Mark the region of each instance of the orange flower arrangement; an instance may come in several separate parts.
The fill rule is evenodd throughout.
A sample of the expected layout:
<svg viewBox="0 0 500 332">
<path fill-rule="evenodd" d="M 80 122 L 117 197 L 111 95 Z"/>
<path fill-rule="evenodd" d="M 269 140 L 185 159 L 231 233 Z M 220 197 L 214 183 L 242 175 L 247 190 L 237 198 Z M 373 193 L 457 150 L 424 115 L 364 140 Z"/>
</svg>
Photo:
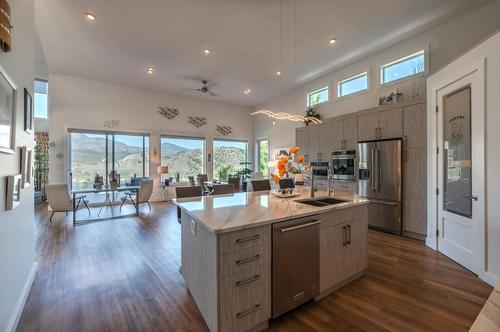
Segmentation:
<svg viewBox="0 0 500 332">
<path fill-rule="evenodd" d="M 292 166 L 291 156 L 295 156 L 300 149 L 295 146 L 290 148 L 289 152 L 289 156 L 281 156 L 278 161 L 277 168 L 278 174 L 273 174 L 273 179 L 276 184 L 280 183 L 279 182 L 279 178 L 285 176 L 288 172 L 295 173 L 301 173 L 301 165 L 304 161 L 304 156 L 302 155 L 295 157 L 295 163 L 297 164 L 297 168 Z"/>
</svg>

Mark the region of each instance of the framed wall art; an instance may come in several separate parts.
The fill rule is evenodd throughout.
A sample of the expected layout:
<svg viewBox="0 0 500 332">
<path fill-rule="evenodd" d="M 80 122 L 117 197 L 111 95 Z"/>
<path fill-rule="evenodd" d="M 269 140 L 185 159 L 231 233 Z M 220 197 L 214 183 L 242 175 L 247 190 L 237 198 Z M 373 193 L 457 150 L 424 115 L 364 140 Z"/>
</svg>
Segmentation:
<svg viewBox="0 0 500 332">
<path fill-rule="evenodd" d="M 9 176 L 7 178 L 7 187 L 6 206 L 6 210 L 12 210 L 17 207 L 20 203 L 21 195 L 21 174 L 17 174 L 19 175 Z"/>
<path fill-rule="evenodd" d="M 16 87 L 11 80 L 10 81 L 1 67 L 0 68 L 0 152 L 14 154 L 15 122 L 16 94 Z"/>
<path fill-rule="evenodd" d="M 33 98 L 29 91 L 25 88 L 24 89 L 24 130 L 29 133 L 33 133 L 34 114 L 33 99 Z"/>
<path fill-rule="evenodd" d="M 21 150 L 21 175 L 22 177 L 21 182 L 21 186 L 22 188 L 26 188 L 30 186 L 31 185 L 33 176 L 32 172 L 33 168 L 32 166 L 33 162 L 33 150 L 30 148 L 26 147 L 22 147 Z"/>
</svg>

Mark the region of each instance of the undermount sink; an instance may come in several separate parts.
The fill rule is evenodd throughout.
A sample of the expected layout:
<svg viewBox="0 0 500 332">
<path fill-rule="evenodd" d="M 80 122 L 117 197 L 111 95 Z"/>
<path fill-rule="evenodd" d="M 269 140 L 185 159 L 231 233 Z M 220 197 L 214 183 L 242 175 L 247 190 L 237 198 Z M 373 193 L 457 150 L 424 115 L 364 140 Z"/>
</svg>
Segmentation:
<svg viewBox="0 0 500 332">
<path fill-rule="evenodd" d="M 320 199 L 309 199 L 297 201 L 299 203 L 320 207 L 331 205 L 339 204 L 344 203 L 349 201 L 332 198 L 322 198 Z"/>
</svg>

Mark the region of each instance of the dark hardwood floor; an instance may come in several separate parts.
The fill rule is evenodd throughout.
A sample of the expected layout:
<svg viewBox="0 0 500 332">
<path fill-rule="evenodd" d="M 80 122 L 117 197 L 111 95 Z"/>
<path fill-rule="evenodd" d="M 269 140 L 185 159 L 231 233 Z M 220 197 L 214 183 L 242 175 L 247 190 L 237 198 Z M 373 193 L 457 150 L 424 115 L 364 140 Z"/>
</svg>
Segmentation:
<svg viewBox="0 0 500 332">
<path fill-rule="evenodd" d="M 52 223 L 48 222 L 46 206 L 38 206 L 36 210 L 38 271 L 17 331 L 207 331 L 207 328 L 178 271 L 180 263 L 180 227 L 176 220 L 176 210 L 171 204 L 154 204 L 151 213 L 147 207 L 142 207 L 143 214 L 139 217 L 111 220 L 73 227 L 70 219 L 62 214 L 56 215 Z M 316 303 L 309 303 L 271 323 L 269 331 L 467 331 L 493 289 L 459 265 L 424 246 L 423 242 L 369 231 L 369 267 L 364 277 L 348 285 L 332 295 Z"/>
</svg>

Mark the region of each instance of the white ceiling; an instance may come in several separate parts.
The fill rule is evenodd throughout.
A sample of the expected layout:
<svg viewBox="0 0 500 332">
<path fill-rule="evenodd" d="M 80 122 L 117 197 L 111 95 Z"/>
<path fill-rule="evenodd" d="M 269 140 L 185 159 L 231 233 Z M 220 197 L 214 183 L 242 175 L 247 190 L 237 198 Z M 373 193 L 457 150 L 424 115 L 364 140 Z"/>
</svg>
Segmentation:
<svg viewBox="0 0 500 332">
<path fill-rule="evenodd" d="M 217 83 L 213 89 L 219 96 L 217 100 L 252 106 L 258 105 L 283 93 L 294 86 L 302 84 L 346 64 L 485 3 L 490 0 L 296 0 L 296 24 L 294 29 L 294 0 L 282 0 L 282 66 L 284 75 L 280 80 L 273 75 L 280 64 L 279 57 L 279 0 L 36 0 L 35 17 L 43 51 L 50 72 L 193 95 L 199 95 L 182 89 L 199 87 L 201 78 Z M 98 19 L 90 24 L 83 16 L 86 11 L 92 11 Z M 156 68 L 154 75 L 149 76 L 144 72 L 149 64 Z M 202 54 L 202 48 L 212 48 L 214 54 L 207 56 Z M 333 35 L 339 41 L 332 47 L 327 43 Z M 253 90 L 252 95 L 244 95 L 243 91 L 248 88 Z"/>
</svg>

